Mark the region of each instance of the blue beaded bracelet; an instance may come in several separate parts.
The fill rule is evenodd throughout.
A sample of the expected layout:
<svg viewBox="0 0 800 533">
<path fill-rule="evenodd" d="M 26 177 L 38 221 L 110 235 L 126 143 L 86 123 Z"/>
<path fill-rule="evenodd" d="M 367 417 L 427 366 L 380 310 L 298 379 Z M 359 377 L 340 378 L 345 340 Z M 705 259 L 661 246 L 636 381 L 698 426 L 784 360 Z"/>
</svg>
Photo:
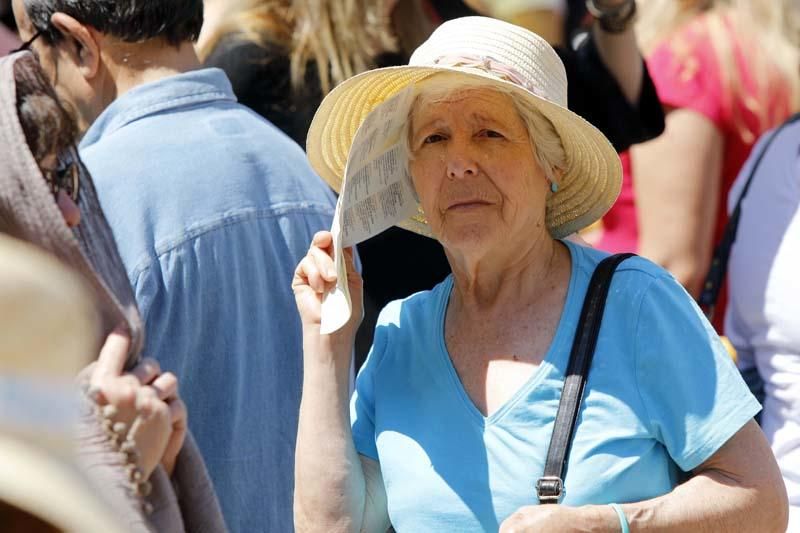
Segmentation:
<svg viewBox="0 0 800 533">
<path fill-rule="evenodd" d="M 630 528 L 626 517 L 621 507 L 615 503 L 609 504 L 614 510 L 618 516 L 622 533 L 630 533 Z"/>
</svg>

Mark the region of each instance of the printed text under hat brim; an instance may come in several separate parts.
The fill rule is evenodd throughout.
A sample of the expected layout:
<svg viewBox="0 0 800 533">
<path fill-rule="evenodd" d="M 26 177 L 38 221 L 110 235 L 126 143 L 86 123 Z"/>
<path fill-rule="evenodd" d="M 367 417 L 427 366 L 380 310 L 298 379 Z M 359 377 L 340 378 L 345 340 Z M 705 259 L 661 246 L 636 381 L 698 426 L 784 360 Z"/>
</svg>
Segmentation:
<svg viewBox="0 0 800 533">
<path fill-rule="evenodd" d="M 618 155 L 604 135 L 585 120 L 567 109 L 567 81 L 563 64 L 551 46 L 539 36 L 525 29 L 499 20 L 483 17 L 466 17 L 445 22 L 413 54 L 408 66 L 382 68 L 363 73 L 343 82 L 324 99 L 311 124 L 307 142 L 308 157 L 314 169 L 336 192 L 340 191 L 350 148 L 358 128 L 373 109 L 412 84 L 417 84 L 443 72 L 456 73 L 516 92 L 550 120 L 561 138 L 567 159 L 567 168 L 558 182 L 558 191 L 549 195 L 547 202 L 547 226 L 554 238 L 561 238 L 587 227 L 602 217 L 615 202 L 621 188 L 622 170 Z M 419 214 L 398 225 L 422 235 L 432 236 L 421 208 Z"/>
</svg>

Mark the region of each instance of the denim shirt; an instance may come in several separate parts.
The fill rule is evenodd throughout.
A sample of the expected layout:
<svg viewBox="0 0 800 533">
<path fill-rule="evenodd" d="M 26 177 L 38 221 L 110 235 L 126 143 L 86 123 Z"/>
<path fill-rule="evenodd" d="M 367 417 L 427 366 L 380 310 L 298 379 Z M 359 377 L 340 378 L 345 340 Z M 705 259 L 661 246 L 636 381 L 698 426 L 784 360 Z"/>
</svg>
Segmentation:
<svg viewBox="0 0 800 533">
<path fill-rule="evenodd" d="M 133 88 L 108 107 L 87 132 L 80 146 L 82 157 L 93 176 L 103 208 L 113 230 L 146 325 L 146 355 L 156 358 L 164 369 L 179 376 L 181 395 L 189 408 L 189 424 L 202 451 L 221 502 L 226 521 L 233 532 L 292 531 L 293 467 L 302 374 L 301 328 L 290 285 L 294 269 L 307 250 L 314 232 L 330 228 L 336 200 L 327 186 L 312 171 L 302 150 L 278 129 L 236 102 L 228 80 L 222 70 L 205 68 Z"/>
</svg>

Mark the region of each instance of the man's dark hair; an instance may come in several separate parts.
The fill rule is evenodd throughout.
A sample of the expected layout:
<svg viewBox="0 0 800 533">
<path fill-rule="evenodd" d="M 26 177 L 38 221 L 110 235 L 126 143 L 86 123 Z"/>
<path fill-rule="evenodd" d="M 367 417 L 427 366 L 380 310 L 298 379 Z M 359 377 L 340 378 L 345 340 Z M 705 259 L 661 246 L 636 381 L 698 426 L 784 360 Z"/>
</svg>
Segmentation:
<svg viewBox="0 0 800 533">
<path fill-rule="evenodd" d="M 52 15 L 57 12 L 63 12 L 84 24 L 89 25 L 101 32 L 131 43 L 143 42 L 155 38 L 163 38 L 170 44 L 175 46 L 196 40 L 203 23 L 203 0 L 24 0 L 26 11 L 34 27 L 39 31 L 43 31 L 43 36 L 49 43 L 55 43 L 64 37 L 50 23 Z"/>
</svg>

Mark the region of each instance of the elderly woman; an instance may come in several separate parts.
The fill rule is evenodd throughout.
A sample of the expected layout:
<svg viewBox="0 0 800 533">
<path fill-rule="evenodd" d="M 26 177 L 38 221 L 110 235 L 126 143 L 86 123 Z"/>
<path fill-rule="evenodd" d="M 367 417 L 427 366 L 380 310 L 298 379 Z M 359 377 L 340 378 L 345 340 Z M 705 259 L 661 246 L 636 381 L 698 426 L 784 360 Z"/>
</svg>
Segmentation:
<svg viewBox="0 0 800 533">
<path fill-rule="evenodd" d="M 115 510 L 120 528 L 134 532 L 167 531 L 225 531 L 225 526 L 202 459 L 192 437 L 188 434 L 186 409 L 180 397 L 176 376 L 160 370 L 157 362 L 140 356 L 143 331 L 131 288 L 89 176 L 78 157 L 75 145 L 77 131 L 73 117 L 61 104 L 33 55 L 24 51 L 0 59 L 0 191 L 0 232 L 36 245 L 79 273 L 91 291 L 100 326 L 94 348 L 85 359 L 99 359 L 78 376 L 85 392 L 77 449 L 85 473 Z"/>
<path fill-rule="evenodd" d="M 444 247 L 454 274 L 437 287 L 391 304 L 382 311 L 370 356 L 360 372 L 349 413 L 349 365 L 360 312 L 361 282 L 348 253 L 348 281 L 355 310 L 349 324 L 331 335 L 320 334 L 321 300 L 336 281 L 330 233 L 319 233 L 295 272 L 294 289 L 304 326 L 305 370 L 296 466 L 295 518 L 298 531 L 385 531 L 391 524 L 397 531 L 784 531 L 787 518 L 786 494 L 767 442 L 752 418 L 761 408 L 748 392 L 714 332 L 683 289 L 664 270 L 641 258 L 629 259 L 616 271 L 571 446 L 559 505 L 537 505 L 536 480 L 542 476 L 572 344 L 590 278 L 605 254 L 561 239 L 598 219 L 615 199 L 620 185 L 620 163 L 600 132 L 566 110 L 564 71 L 552 49 L 534 33 L 492 19 L 466 18 L 446 23 L 414 53 L 409 66 L 370 72 L 343 83 L 324 102 L 315 120 L 324 121 L 309 137 L 309 155 L 318 172 L 334 183 L 357 127 L 374 107 L 414 83 L 415 97 L 408 119 L 409 172 L 430 231 Z M 420 217 L 403 225 L 425 230 Z"/>
</svg>

